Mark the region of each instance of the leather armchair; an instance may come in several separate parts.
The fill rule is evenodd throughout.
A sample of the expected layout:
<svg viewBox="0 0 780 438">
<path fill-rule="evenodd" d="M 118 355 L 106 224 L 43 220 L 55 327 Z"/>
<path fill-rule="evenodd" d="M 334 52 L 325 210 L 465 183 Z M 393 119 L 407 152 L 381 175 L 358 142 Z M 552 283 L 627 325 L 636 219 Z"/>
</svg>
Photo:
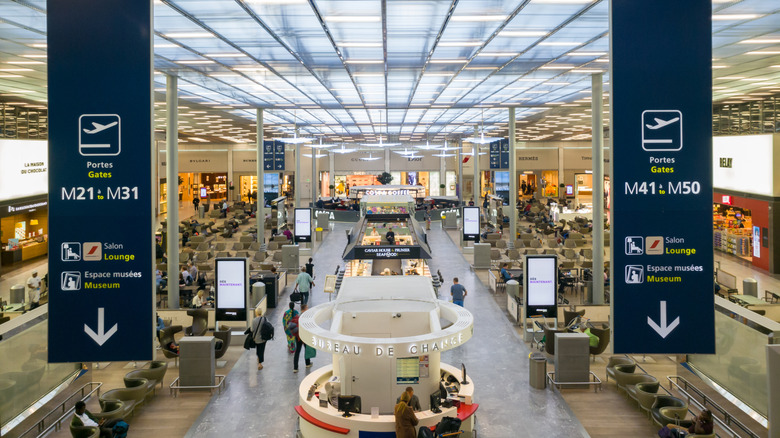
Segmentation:
<svg viewBox="0 0 780 438">
<path fill-rule="evenodd" d="M 636 365 L 635 361 L 627 357 L 623 356 L 611 356 L 606 367 L 606 381 L 608 381 L 610 377 L 615 379 L 615 365 Z"/>
<path fill-rule="evenodd" d="M 193 309 L 187 311 L 187 314 L 193 318 L 191 326 L 185 328 L 185 334 L 188 336 L 201 336 L 205 335 L 208 329 L 208 310 L 204 309 Z"/>
<path fill-rule="evenodd" d="M 166 327 L 159 332 L 159 339 L 163 355 L 167 358 L 173 358 L 177 360 L 179 356 L 177 352 L 172 351 L 167 348 L 170 343 L 175 341 L 175 334 L 182 331 L 182 325 L 177 325 L 175 326 Z"/>
<path fill-rule="evenodd" d="M 605 351 L 611 339 L 611 332 L 610 328 L 596 328 L 594 327 L 590 329 L 591 333 L 595 335 L 599 338 L 599 342 L 598 346 L 594 347 L 590 347 L 590 354 L 593 356 L 601 354 Z"/>
<path fill-rule="evenodd" d="M 106 400 L 101 408 L 101 412 L 97 413 L 92 413 L 93 416 L 99 419 L 103 419 L 107 421 L 123 418 L 124 408 L 124 404 L 122 401 L 118 401 Z"/>
<path fill-rule="evenodd" d="M 571 322 L 573 320 L 578 317 L 583 317 L 586 311 L 586 309 L 581 309 L 583 310 L 575 311 L 563 310 L 563 320 L 564 326 L 568 326 Z"/>
<path fill-rule="evenodd" d="M 628 392 L 627 386 L 632 385 L 637 383 L 651 380 L 643 376 L 649 376 L 644 373 L 635 373 L 636 369 L 636 364 L 632 365 L 616 365 L 615 367 L 614 378 L 617 384 L 617 388 Z"/>
<path fill-rule="evenodd" d="M 71 423 L 70 428 L 71 436 L 74 438 L 100 438 L 100 430 L 98 427 L 90 426 L 75 426 Z"/>
<path fill-rule="evenodd" d="M 670 423 L 675 424 L 679 424 L 685 427 L 690 427 L 691 420 L 685 420 L 688 410 L 688 406 L 686 402 L 676 397 L 662 395 L 656 397 L 656 400 L 651 409 L 651 414 L 654 422 L 663 427 Z"/>
<path fill-rule="evenodd" d="M 215 359 L 219 359 L 226 353 L 231 342 L 231 333 L 229 328 L 224 327 L 220 330 L 213 332 L 214 337 L 222 341 L 221 345 L 215 350 Z"/>
<path fill-rule="evenodd" d="M 633 382 L 626 384 L 625 389 L 630 398 L 638 402 L 637 391 L 636 385 L 642 383 L 658 383 L 657 378 L 648 374 L 635 374 L 629 379 Z"/>
<path fill-rule="evenodd" d="M 153 393 L 157 384 L 162 385 L 164 376 L 167 370 L 168 364 L 164 361 L 152 361 L 149 368 L 131 371 L 125 375 L 124 382 L 126 387 L 131 387 L 138 386 L 135 381 L 143 379 L 147 379 L 146 388 L 146 394 Z"/>
<path fill-rule="evenodd" d="M 650 415 L 650 411 L 658 395 L 658 392 L 660 388 L 660 384 L 657 380 L 656 382 L 640 382 L 635 385 L 635 389 L 636 399 L 641 409 L 647 412 L 648 416 Z"/>
<path fill-rule="evenodd" d="M 545 342 L 544 344 L 545 348 L 545 352 L 550 355 L 555 355 L 555 333 L 565 333 L 565 330 L 559 330 L 548 328 L 545 324 L 544 329 Z"/>
<path fill-rule="evenodd" d="M 123 410 L 121 417 L 126 418 L 131 415 L 135 408 L 143 402 L 146 396 L 147 379 L 141 378 L 137 378 L 127 383 L 134 386 L 123 388 L 112 389 L 100 395 L 99 400 L 101 409 L 105 410 L 107 405 L 106 403 L 110 401 L 119 401 L 124 402 L 122 406 Z"/>
</svg>

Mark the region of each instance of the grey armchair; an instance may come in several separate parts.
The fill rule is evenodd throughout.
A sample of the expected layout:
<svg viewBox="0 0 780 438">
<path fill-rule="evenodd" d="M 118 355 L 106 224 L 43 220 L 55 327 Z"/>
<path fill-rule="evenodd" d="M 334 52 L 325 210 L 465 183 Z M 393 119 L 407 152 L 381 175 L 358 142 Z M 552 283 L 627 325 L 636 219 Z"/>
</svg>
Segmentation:
<svg viewBox="0 0 780 438">
<path fill-rule="evenodd" d="M 555 333 L 565 333 L 565 330 L 560 330 L 552 329 L 546 326 L 544 328 L 544 337 L 545 341 L 544 345 L 546 353 L 550 355 L 555 355 Z"/>
<path fill-rule="evenodd" d="M 564 326 L 568 326 L 575 318 L 579 317 L 583 317 L 587 309 L 583 309 L 578 311 L 571 311 L 563 309 L 564 321 L 563 320 Z"/>
<path fill-rule="evenodd" d="M 159 332 L 159 339 L 161 347 L 162 352 L 165 357 L 169 359 L 174 358 L 177 363 L 179 355 L 178 352 L 172 351 L 168 347 L 171 343 L 175 342 L 175 334 L 182 331 L 182 325 L 177 325 L 175 326 L 166 327 Z"/>
<path fill-rule="evenodd" d="M 100 430 L 98 427 L 90 426 L 76 426 L 70 423 L 69 429 L 70 427 L 71 436 L 74 438 L 100 438 Z"/>
<path fill-rule="evenodd" d="M 615 365 L 635 365 L 635 361 L 627 357 L 623 356 L 611 356 L 606 367 L 606 381 L 608 381 L 610 377 L 615 379 Z"/>
<path fill-rule="evenodd" d="M 676 397 L 662 395 L 656 397 L 656 400 L 651 409 L 651 414 L 654 422 L 662 427 L 668 424 L 679 424 L 688 428 L 691 424 L 690 420 L 685 420 L 688 410 L 688 406 L 686 402 Z"/>
<path fill-rule="evenodd" d="M 648 375 L 644 373 L 635 373 L 636 369 L 636 364 L 633 365 L 616 365 L 615 367 L 614 378 L 616 382 L 618 390 L 622 389 L 628 393 L 628 386 L 641 382 L 653 380 L 647 378 Z"/>
<path fill-rule="evenodd" d="M 114 401 L 122 401 L 122 411 L 119 413 L 121 418 L 126 418 L 133 413 L 134 409 L 144 401 L 146 396 L 147 379 L 139 378 L 125 383 L 132 385 L 131 387 L 112 389 L 100 395 L 99 400 L 101 408 L 105 410 L 108 405 L 107 402 Z"/>
<path fill-rule="evenodd" d="M 590 346 L 590 353 L 595 359 L 595 356 L 601 354 L 605 351 L 609 344 L 611 339 L 611 332 L 610 328 L 598 328 L 592 327 L 590 330 L 591 333 L 595 335 L 599 338 L 599 344 L 594 347 Z"/>
<path fill-rule="evenodd" d="M 219 330 L 213 332 L 214 337 L 222 341 L 221 345 L 215 350 L 215 359 L 221 358 L 227 351 L 230 345 L 231 339 L 231 334 L 230 329 L 226 327 L 223 327 Z"/>
<path fill-rule="evenodd" d="M 124 376 L 125 387 L 129 387 L 136 386 L 131 382 L 141 379 L 146 379 L 146 393 L 147 395 L 154 392 L 157 384 L 162 385 L 164 376 L 167 371 L 168 363 L 164 361 L 152 361 L 149 368 L 140 369 L 131 371 Z"/>
<path fill-rule="evenodd" d="M 640 409 L 644 410 L 650 416 L 650 411 L 658 395 L 658 392 L 660 388 L 660 384 L 657 380 L 656 382 L 640 382 L 635 385 L 636 393 L 636 399 L 639 405 Z"/>
<path fill-rule="evenodd" d="M 637 385 L 643 383 L 658 383 L 657 378 L 648 374 L 636 374 L 629 378 L 630 382 L 625 385 L 625 389 L 630 398 L 638 402 L 638 398 L 637 391 L 638 393 Z"/>
<path fill-rule="evenodd" d="M 208 329 L 208 309 L 192 309 L 187 311 L 187 315 L 192 316 L 193 320 L 191 325 L 185 329 L 185 334 L 188 336 L 204 336 Z"/>
</svg>

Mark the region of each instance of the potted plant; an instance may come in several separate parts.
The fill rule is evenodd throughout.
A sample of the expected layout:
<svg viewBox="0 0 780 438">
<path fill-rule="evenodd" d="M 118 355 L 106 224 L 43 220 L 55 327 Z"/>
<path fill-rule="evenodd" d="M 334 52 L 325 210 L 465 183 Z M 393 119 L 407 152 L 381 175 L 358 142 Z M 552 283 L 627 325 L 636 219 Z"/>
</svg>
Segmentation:
<svg viewBox="0 0 780 438">
<path fill-rule="evenodd" d="M 392 181 L 393 177 L 390 173 L 386 172 L 383 172 L 383 173 L 377 176 L 377 180 L 378 180 L 380 184 L 385 185 L 389 184 Z"/>
</svg>

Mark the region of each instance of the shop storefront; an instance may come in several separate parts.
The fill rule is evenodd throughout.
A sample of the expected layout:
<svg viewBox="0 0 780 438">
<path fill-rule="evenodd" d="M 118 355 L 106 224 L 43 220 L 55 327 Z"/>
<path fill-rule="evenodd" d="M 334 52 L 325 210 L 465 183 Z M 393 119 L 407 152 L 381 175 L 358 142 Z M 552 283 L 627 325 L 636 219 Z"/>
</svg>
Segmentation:
<svg viewBox="0 0 780 438">
<path fill-rule="evenodd" d="M 714 137 L 713 142 L 713 242 L 716 249 L 750 261 L 753 266 L 775 273 L 780 272 L 780 258 L 775 254 L 780 245 L 774 230 L 778 229 L 780 218 L 775 212 L 780 210 L 780 181 L 775 178 L 774 171 L 780 164 L 780 155 L 773 153 L 780 145 L 780 135 L 764 135 L 723 137 Z"/>
<path fill-rule="evenodd" d="M 0 140 L 0 161 L 2 168 L 0 175 L 0 243 L 2 247 L 2 265 L 8 265 L 46 255 L 48 250 L 48 141 L 8 140 Z"/>
</svg>

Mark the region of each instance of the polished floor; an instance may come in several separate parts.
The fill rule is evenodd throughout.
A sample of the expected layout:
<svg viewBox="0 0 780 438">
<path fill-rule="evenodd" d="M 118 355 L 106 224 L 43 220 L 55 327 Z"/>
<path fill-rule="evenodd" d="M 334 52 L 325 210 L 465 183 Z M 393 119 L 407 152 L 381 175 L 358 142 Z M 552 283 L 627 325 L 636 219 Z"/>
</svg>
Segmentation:
<svg viewBox="0 0 780 438">
<path fill-rule="evenodd" d="M 474 337 L 462 347 L 442 353 L 442 361 L 453 364 L 465 363 L 475 383 L 475 400 L 481 405 L 477 414 L 478 435 L 486 437 L 503 438 L 541 436 L 575 437 L 588 435 L 560 395 L 550 391 L 534 390 L 527 385 L 529 351 L 490 294 L 471 270 L 457 247 L 442 230 L 434 227 L 429 238 L 434 255 L 432 270 L 440 269 L 449 284 L 453 276 L 458 276 L 469 292 L 464 304 L 475 316 Z M 294 375 L 291 355 L 287 351 L 283 341 L 275 340 L 267 348 L 264 369 L 259 372 L 256 367 L 257 360 L 251 351 L 243 354 L 228 376 L 228 386 L 221 396 L 212 399 L 185 436 L 194 437 L 224 435 L 271 437 L 294 437 L 298 420 L 292 408 L 298 403 L 298 386 L 307 373 L 302 365 L 300 373 Z M 314 256 L 315 274 L 330 273 L 341 263 L 339 255 L 346 244 L 345 232 L 347 224 L 337 224 Z M 329 355 L 318 352 L 313 369 L 332 362 Z M 267 316 L 279 325 L 283 308 L 272 309 Z M 312 299 L 314 305 L 327 301 L 327 297 L 316 289 Z"/>
</svg>

